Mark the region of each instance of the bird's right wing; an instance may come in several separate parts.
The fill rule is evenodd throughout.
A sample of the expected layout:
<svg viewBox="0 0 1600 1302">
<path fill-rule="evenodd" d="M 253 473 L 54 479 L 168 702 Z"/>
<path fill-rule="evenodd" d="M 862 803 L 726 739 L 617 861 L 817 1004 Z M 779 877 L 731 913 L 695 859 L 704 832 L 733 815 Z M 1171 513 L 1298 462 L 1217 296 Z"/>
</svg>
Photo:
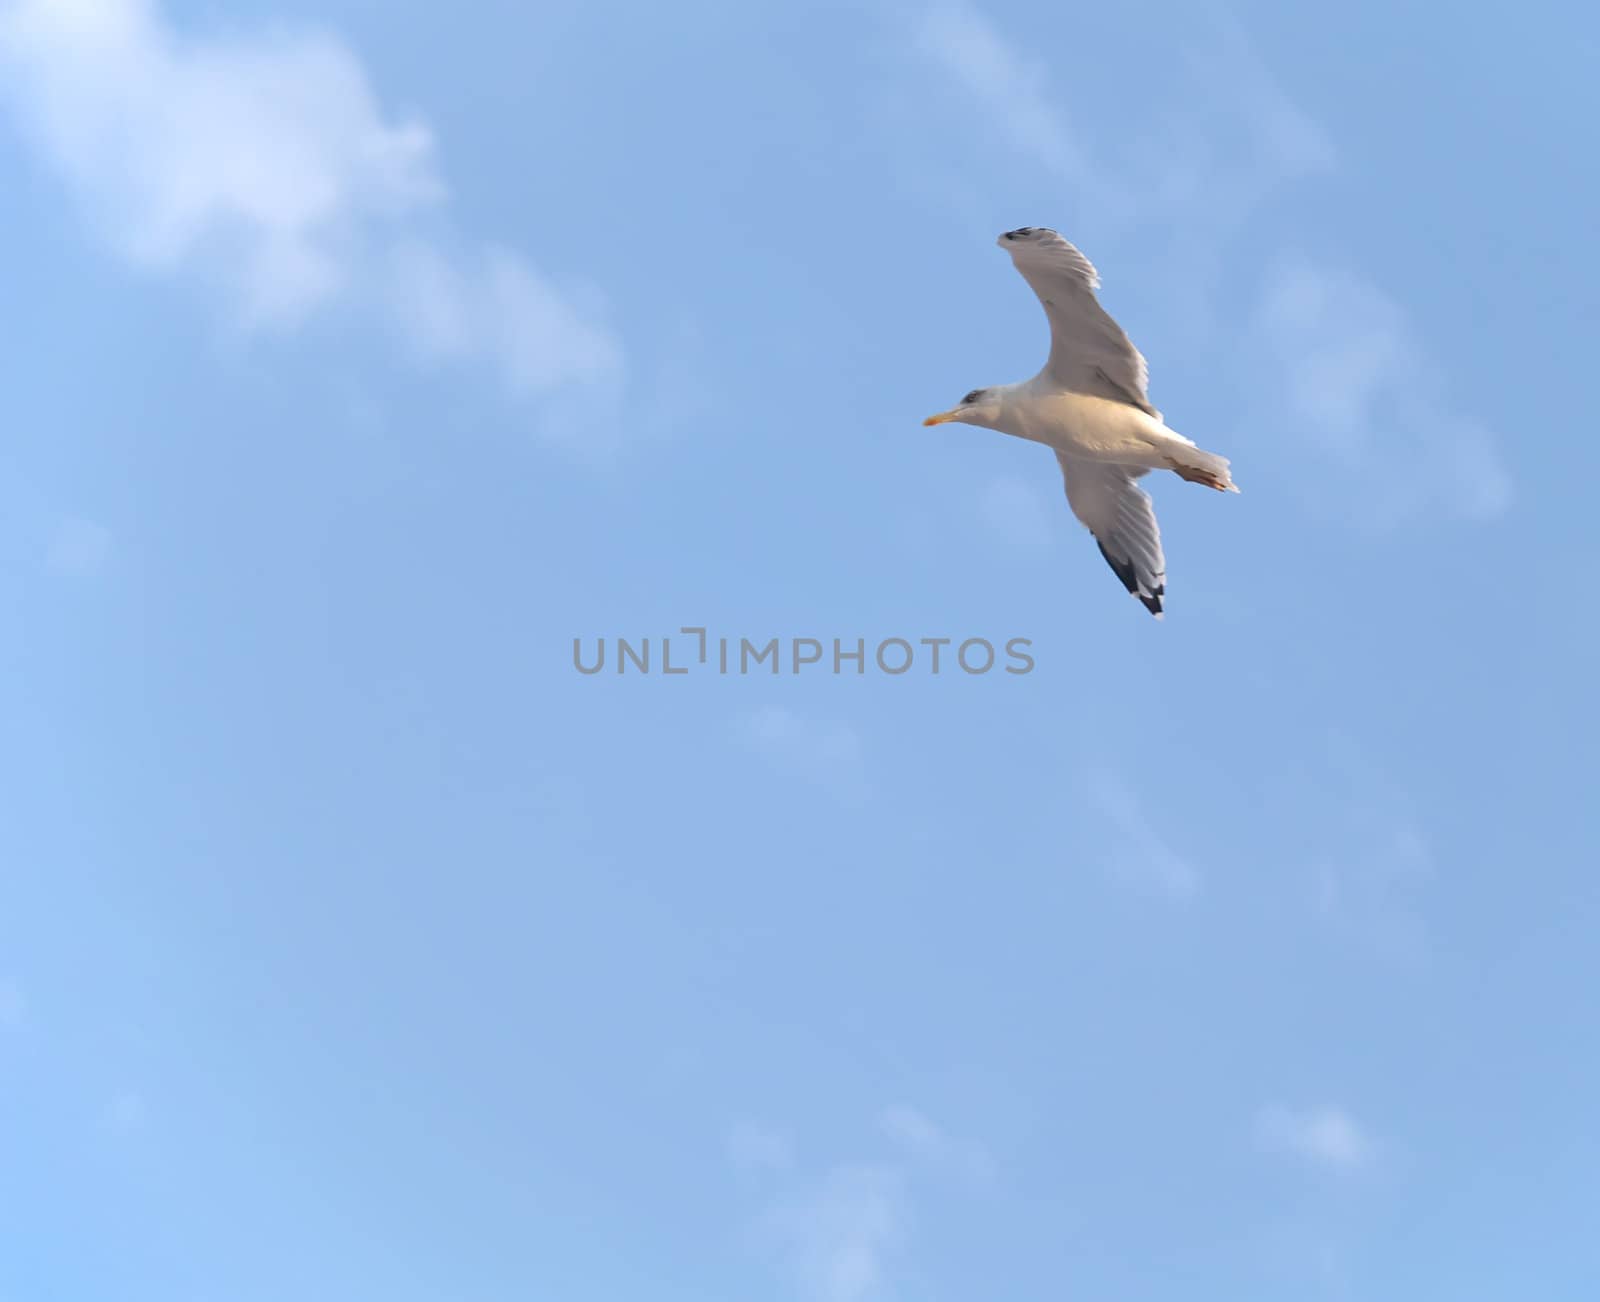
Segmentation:
<svg viewBox="0 0 1600 1302">
<path fill-rule="evenodd" d="M 1162 615 L 1165 586 L 1165 563 L 1158 524 L 1150 497 L 1134 480 L 1147 472 L 1141 468 L 1079 459 L 1057 452 L 1069 507 L 1095 538 L 1102 555 L 1125 587 L 1158 619 Z"/>
<path fill-rule="evenodd" d="M 1133 405 L 1160 419 L 1148 396 L 1148 367 L 1142 355 L 1097 299 L 1098 275 L 1087 257 L 1053 229 L 1026 227 L 1004 233 L 997 242 L 1011 254 L 1015 267 L 1041 300 L 1051 327 L 1051 350 L 1044 370 L 1055 383 L 1074 392 L 1093 394 Z"/>
</svg>

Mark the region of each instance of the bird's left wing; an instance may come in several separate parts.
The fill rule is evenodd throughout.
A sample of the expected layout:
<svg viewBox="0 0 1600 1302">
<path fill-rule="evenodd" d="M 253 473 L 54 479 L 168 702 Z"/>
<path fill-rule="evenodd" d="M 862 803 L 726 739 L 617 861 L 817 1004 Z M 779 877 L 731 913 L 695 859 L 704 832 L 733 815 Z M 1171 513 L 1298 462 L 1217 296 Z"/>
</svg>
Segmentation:
<svg viewBox="0 0 1600 1302">
<path fill-rule="evenodd" d="M 1165 564 L 1159 529 L 1150 497 L 1134 481 L 1146 472 L 1141 468 L 1079 459 L 1057 452 L 1070 508 L 1096 539 L 1101 554 L 1125 587 L 1158 619 L 1162 616 L 1165 583 Z"/>
<path fill-rule="evenodd" d="M 1160 420 L 1160 414 L 1147 398 L 1148 368 L 1143 356 L 1097 299 L 1098 275 L 1087 257 L 1053 229 L 1026 227 L 1003 233 L 996 242 L 1010 253 L 1016 268 L 1041 300 L 1051 327 L 1051 349 L 1044 371 L 1059 385 L 1074 392 L 1089 393 L 1134 405 Z"/>
</svg>

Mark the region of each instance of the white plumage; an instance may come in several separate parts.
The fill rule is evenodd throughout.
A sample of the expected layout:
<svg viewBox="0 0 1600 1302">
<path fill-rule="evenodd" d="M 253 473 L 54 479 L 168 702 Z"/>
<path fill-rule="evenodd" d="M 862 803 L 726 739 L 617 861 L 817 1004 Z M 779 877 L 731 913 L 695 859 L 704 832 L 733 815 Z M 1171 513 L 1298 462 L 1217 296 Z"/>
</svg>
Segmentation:
<svg viewBox="0 0 1600 1302">
<path fill-rule="evenodd" d="M 1042 371 L 1026 382 L 971 391 L 956 407 L 925 420 L 927 426 L 958 420 L 1051 446 L 1059 459 L 1070 509 L 1096 538 L 1100 551 L 1129 592 L 1160 619 L 1165 591 L 1165 562 L 1153 504 L 1136 480 L 1152 469 L 1170 469 L 1184 479 L 1235 493 L 1227 459 L 1202 450 L 1168 426 L 1147 395 L 1148 371 L 1145 359 L 1095 297 L 1099 279 L 1087 257 L 1053 230 L 1022 227 L 997 239 L 1042 302 L 1051 328 L 1051 350 Z"/>
</svg>

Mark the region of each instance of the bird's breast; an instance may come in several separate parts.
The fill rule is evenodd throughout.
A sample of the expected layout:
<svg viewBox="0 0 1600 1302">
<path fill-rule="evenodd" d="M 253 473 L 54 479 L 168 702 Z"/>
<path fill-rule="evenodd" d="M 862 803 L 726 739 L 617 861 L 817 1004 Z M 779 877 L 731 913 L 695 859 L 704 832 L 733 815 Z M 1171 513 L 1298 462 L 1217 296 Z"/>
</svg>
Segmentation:
<svg viewBox="0 0 1600 1302">
<path fill-rule="evenodd" d="M 1101 459 L 1148 448 L 1149 440 L 1146 427 L 1155 424 L 1147 414 L 1132 406 L 1091 395 L 1068 392 L 1029 395 L 1014 404 L 1015 412 L 1008 412 L 1017 428 L 1007 431 L 1068 453 Z"/>
</svg>

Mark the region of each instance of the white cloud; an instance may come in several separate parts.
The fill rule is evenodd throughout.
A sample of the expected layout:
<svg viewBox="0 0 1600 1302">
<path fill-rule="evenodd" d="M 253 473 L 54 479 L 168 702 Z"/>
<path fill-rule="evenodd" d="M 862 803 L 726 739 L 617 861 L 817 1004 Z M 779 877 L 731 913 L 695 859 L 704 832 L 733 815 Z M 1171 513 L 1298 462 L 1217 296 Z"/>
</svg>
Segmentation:
<svg viewBox="0 0 1600 1302">
<path fill-rule="evenodd" d="M 809 1296 L 819 1302 L 865 1302 L 884 1295 L 890 1258 L 907 1229 L 907 1208 L 902 1178 L 896 1170 L 882 1165 L 858 1164 L 834 1167 L 815 1190 L 776 1209 L 766 1224 L 781 1246 Z"/>
<path fill-rule="evenodd" d="M 271 33 L 252 39 L 185 40 L 148 0 L 16 0 L 0 11 L 0 57 L 15 81 L 12 93 L 32 136 L 88 205 L 103 234 L 139 265 L 170 268 L 209 248 L 233 265 L 251 313 L 266 317 L 296 316 L 337 290 L 362 223 L 396 216 L 444 197 L 427 131 L 414 122 L 386 122 L 357 60 L 324 35 Z"/>
<path fill-rule="evenodd" d="M 984 1146 L 954 1138 L 924 1113 L 910 1105 L 898 1104 L 885 1109 L 880 1115 L 879 1124 L 884 1134 L 910 1157 L 921 1163 L 953 1172 L 973 1184 L 989 1184 L 994 1174 L 992 1159 Z"/>
<path fill-rule="evenodd" d="M 20 1028 L 26 1019 L 27 1009 L 26 1001 L 19 987 L 10 981 L 0 981 L 0 1030 L 15 1029 Z"/>
<path fill-rule="evenodd" d="M 783 706 L 764 706 L 738 719 L 735 731 L 740 742 L 762 758 L 780 775 L 825 789 L 842 802 L 853 803 L 864 799 L 868 792 L 862 743 L 857 730 L 845 723 L 808 719 Z"/>
<path fill-rule="evenodd" d="M 1375 1158 L 1375 1146 L 1361 1126 L 1343 1110 L 1332 1106 L 1322 1106 L 1298 1111 L 1281 1104 L 1273 1104 L 1262 1109 L 1256 1120 L 1256 1136 L 1258 1143 L 1268 1150 L 1294 1156 L 1326 1168 L 1350 1171 L 1367 1165 Z"/>
<path fill-rule="evenodd" d="M 1390 960 L 1411 963 L 1427 957 L 1429 933 L 1415 896 L 1434 876 L 1436 865 L 1433 847 L 1406 794 L 1404 780 L 1365 753 L 1347 737 L 1337 733 L 1328 737 L 1320 750 L 1276 773 L 1264 792 L 1264 803 L 1279 812 L 1284 839 L 1271 858 L 1273 879 L 1283 879 L 1285 863 L 1300 868 L 1310 902 L 1325 925 Z"/>
<path fill-rule="evenodd" d="M 1468 518 L 1485 519 L 1502 513 L 1510 503 L 1513 486 L 1490 431 L 1450 410 L 1437 395 L 1437 384 L 1405 315 L 1392 298 L 1353 273 L 1340 273 L 1302 257 L 1282 262 L 1268 283 L 1255 322 L 1256 345 L 1273 366 L 1281 368 L 1288 415 L 1298 421 L 1298 429 L 1359 482 L 1359 492 L 1340 496 L 1346 509 L 1355 502 L 1375 525 L 1391 524 L 1430 506 Z"/>
<path fill-rule="evenodd" d="M 892 1159 L 835 1163 L 815 1179 L 795 1172 L 789 1137 L 763 1126 L 738 1125 L 728 1135 L 729 1154 L 736 1168 L 758 1170 L 777 1182 L 778 1192 L 756 1224 L 765 1247 L 793 1272 L 805 1296 L 817 1302 L 869 1302 L 890 1295 L 893 1277 L 907 1267 L 904 1256 L 913 1222 L 912 1195 L 914 1181 L 934 1175 L 959 1177 L 953 1187 L 969 1191 L 992 1180 L 993 1168 L 982 1146 L 956 1139 L 916 1107 L 900 1104 L 885 1108 L 876 1118 L 879 1131 L 896 1152 Z"/>
<path fill-rule="evenodd" d="M 1087 794 L 1102 814 L 1112 823 L 1120 837 L 1110 861 L 1114 873 L 1129 885 L 1179 900 L 1189 898 L 1198 892 L 1201 882 L 1200 872 L 1188 859 L 1175 850 L 1157 833 L 1137 797 L 1124 783 L 1108 774 L 1100 773 L 1086 782 Z"/>
<path fill-rule="evenodd" d="M 947 1149 L 948 1141 L 942 1130 L 919 1110 L 906 1105 L 894 1105 L 884 1110 L 880 1117 L 881 1128 L 894 1141 L 920 1157 L 938 1157 Z"/>
<path fill-rule="evenodd" d="M 542 392 L 569 380 L 587 383 L 604 382 L 620 365 L 620 352 L 614 340 L 514 251 L 491 245 L 459 256 L 447 255 L 438 245 L 410 238 L 394 247 L 387 280 L 393 306 L 408 328 L 409 340 L 424 354 L 440 358 L 483 357 L 496 363 L 512 391 L 527 394 Z"/>
<path fill-rule="evenodd" d="M 430 233 L 446 199 L 431 135 L 421 123 L 386 115 L 358 58 L 333 37 L 314 31 L 265 30 L 251 35 L 191 35 L 178 31 L 153 0 L 0 0 L 0 103 L 10 100 L 29 139 L 75 194 L 100 237 L 137 267 L 153 272 L 190 273 L 226 287 L 246 324 L 288 326 L 329 305 L 345 301 L 383 317 L 421 354 L 487 365 L 519 396 L 614 381 L 622 367 L 621 349 L 595 312 L 558 290 L 518 253 L 487 246 L 458 250 Z"/>
<path fill-rule="evenodd" d="M 1012 148 L 1059 177 L 1089 191 L 1086 197 L 1102 206 L 1120 202 L 1102 169 L 1096 166 L 1047 91 L 1047 65 L 1016 48 L 978 11 L 965 3 L 938 3 L 929 8 L 916 34 L 916 48 L 970 94 L 991 116 L 993 123 Z"/>
<path fill-rule="evenodd" d="M 1410 818 L 1373 804 L 1356 803 L 1346 806 L 1313 862 L 1316 884 L 1316 909 L 1329 923 L 1393 960 L 1414 961 L 1426 958 L 1431 943 L 1425 920 L 1406 896 L 1434 873 L 1434 858 L 1429 840 Z"/>
<path fill-rule="evenodd" d="M 48 571 L 59 576 L 75 578 L 91 577 L 103 569 L 110 555 L 113 541 L 110 531 L 94 521 L 76 517 L 67 517 L 57 522 L 46 547 L 45 564 Z"/>
<path fill-rule="evenodd" d="M 1486 519 L 1506 510 L 1513 490 L 1493 432 L 1453 411 L 1409 316 L 1393 296 L 1344 271 L 1330 258 L 1299 255 L 1270 279 L 1255 310 L 1222 320 L 1219 289 L 1234 274 L 1234 248 L 1259 261 L 1260 240 L 1238 241 L 1246 225 L 1284 188 L 1336 169 L 1332 142 L 1275 81 L 1238 27 L 1218 18 L 1172 83 L 1175 99 L 1131 101 L 1109 120 L 1092 104 L 1097 134 L 1077 130 L 1069 101 L 1052 96 L 1036 62 L 976 8 L 963 3 L 935 3 L 927 11 L 915 49 L 955 82 L 988 117 L 987 128 L 1063 183 L 1063 200 L 1091 226 L 1080 237 L 1100 249 L 1122 236 L 1162 286 L 1162 311 L 1171 322 L 1184 322 L 1193 348 L 1214 348 L 1216 338 L 1234 341 L 1218 353 L 1242 393 L 1255 399 L 1254 422 L 1262 437 L 1299 436 L 1357 487 L 1365 524 L 1386 527 L 1432 513 Z M 1351 493 L 1339 487 L 1340 518 L 1348 517 Z M 1312 489 L 1331 480 L 1308 476 Z"/>
<path fill-rule="evenodd" d="M 1219 239 L 1276 190 L 1293 181 L 1330 172 L 1337 167 L 1336 149 L 1324 130 L 1295 104 L 1257 55 L 1241 25 L 1220 12 L 1207 16 L 1203 37 L 1189 44 L 1185 54 L 1189 84 L 1183 91 L 1206 87 L 1215 92 L 1198 101 L 1192 94 L 1165 109 L 1164 135 L 1198 146 L 1198 154 L 1189 156 L 1198 168 L 1187 168 L 1169 155 L 1165 164 L 1180 163 L 1176 174 L 1196 182 L 1194 188 L 1163 194 L 1165 201 L 1180 196 L 1187 210 L 1174 216 L 1174 224 L 1183 225 L 1196 215 L 1215 214 L 1217 224 L 1211 235 Z"/>
<path fill-rule="evenodd" d="M 788 1136 L 777 1130 L 749 1122 L 740 1122 L 731 1127 L 725 1139 L 726 1150 L 730 1161 L 741 1170 L 763 1172 L 783 1172 L 791 1168 L 794 1160 L 793 1146 Z"/>
</svg>

